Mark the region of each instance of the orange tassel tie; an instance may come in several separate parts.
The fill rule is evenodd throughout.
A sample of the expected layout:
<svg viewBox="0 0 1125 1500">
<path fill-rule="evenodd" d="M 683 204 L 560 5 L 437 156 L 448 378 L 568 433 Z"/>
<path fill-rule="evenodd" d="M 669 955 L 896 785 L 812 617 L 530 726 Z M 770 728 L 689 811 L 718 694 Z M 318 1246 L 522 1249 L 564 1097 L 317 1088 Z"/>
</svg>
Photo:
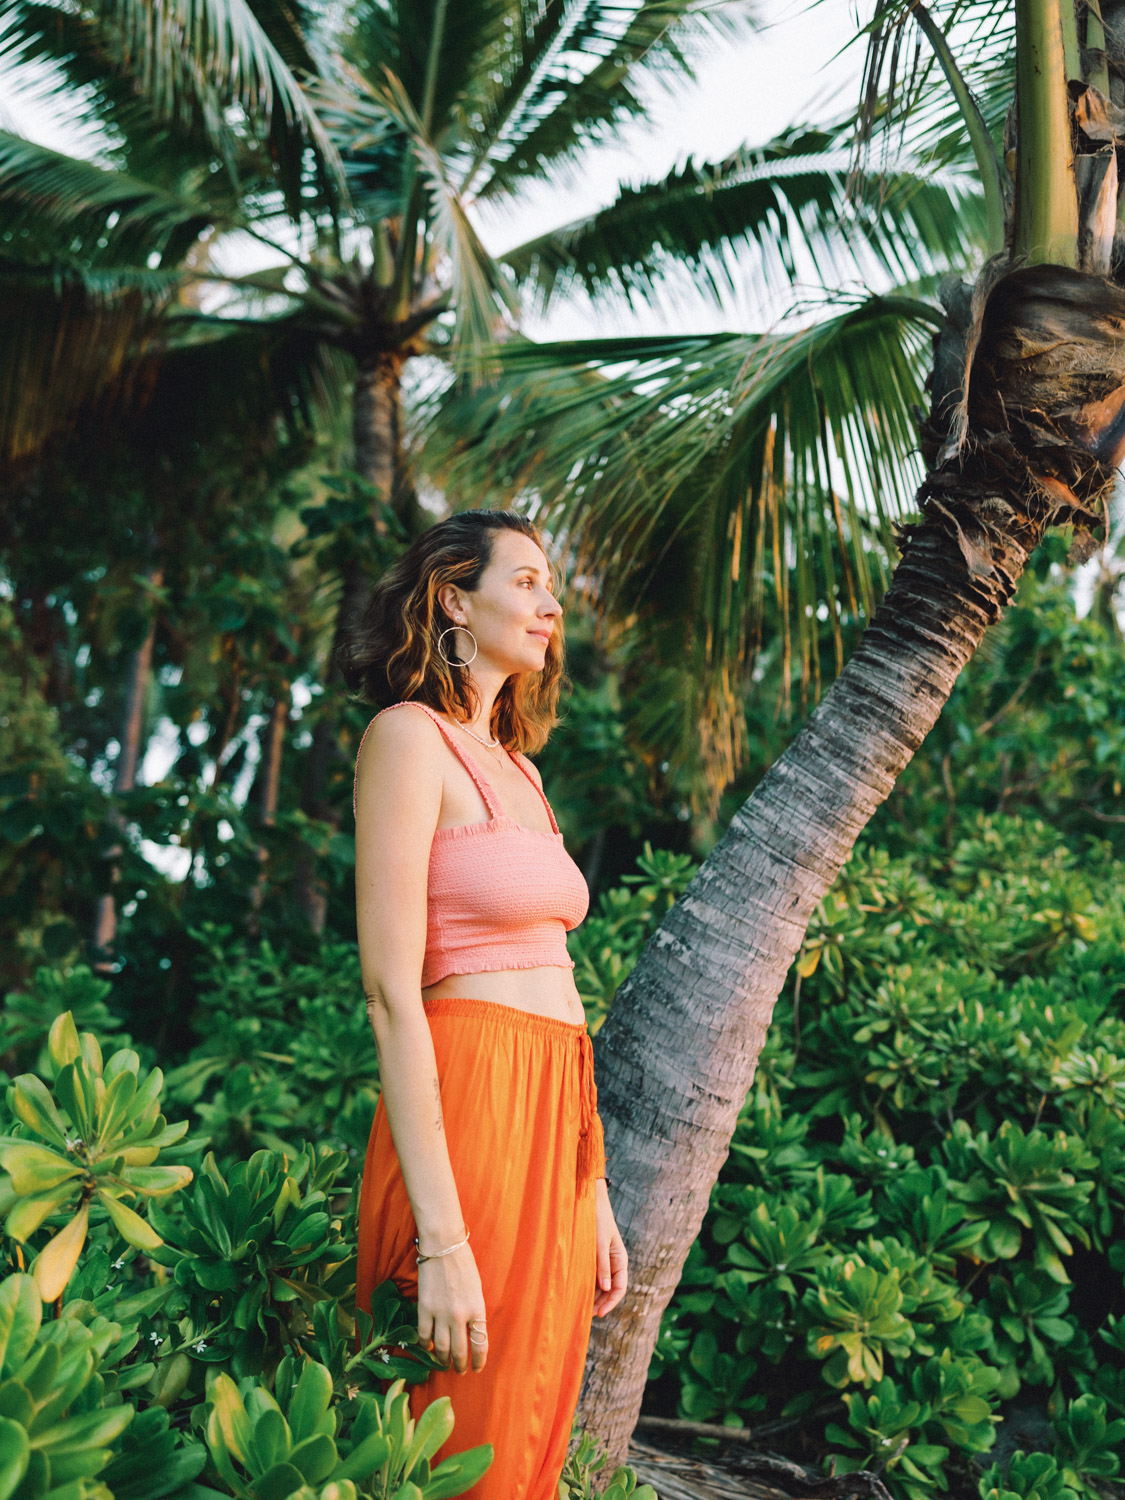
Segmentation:
<svg viewBox="0 0 1125 1500">
<path fill-rule="evenodd" d="M 597 1090 L 595 1081 L 592 1042 L 587 1030 L 580 1035 L 581 1117 L 577 1162 L 577 1182 L 580 1187 L 589 1181 L 605 1174 L 604 1130 L 597 1108 Z"/>
</svg>

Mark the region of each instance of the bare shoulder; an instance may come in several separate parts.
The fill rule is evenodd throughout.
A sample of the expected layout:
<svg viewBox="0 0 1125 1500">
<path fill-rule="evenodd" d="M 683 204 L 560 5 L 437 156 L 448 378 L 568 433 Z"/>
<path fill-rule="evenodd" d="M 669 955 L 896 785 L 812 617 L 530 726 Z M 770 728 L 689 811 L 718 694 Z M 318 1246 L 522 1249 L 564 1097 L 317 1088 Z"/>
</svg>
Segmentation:
<svg viewBox="0 0 1125 1500">
<path fill-rule="evenodd" d="M 432 747 L 435 751 L 440 747 L 441 733 L 424 710 L 406 702 L 393 706 L 392 711 L 384 711 L 371 722 L 368 742 L 374 742 L 383 751 L 401 751 L 409 753 Z"/>
<path fill-rule="evenodd" d="M 406 791 L 410 793 L 410 800 L 426 802 L 434 793 L 440 799 L 444 775 L 442 737 L 440 731 L 425 712 L 420 710 L 408 711 L 405 705 L 379 715 L 371 723 L 357 761 L 357 791 L 362 802 L 364 788 L 379 788 L 379 803 L 397 802 Z"/>
<path fill-rule="evenodd" d="M 541 775 L 538 769 L 530 759 L 522 752 L 518 752 L 522 764 L 527 770 L 541 790 L 543 786 Z"/>
</svg>

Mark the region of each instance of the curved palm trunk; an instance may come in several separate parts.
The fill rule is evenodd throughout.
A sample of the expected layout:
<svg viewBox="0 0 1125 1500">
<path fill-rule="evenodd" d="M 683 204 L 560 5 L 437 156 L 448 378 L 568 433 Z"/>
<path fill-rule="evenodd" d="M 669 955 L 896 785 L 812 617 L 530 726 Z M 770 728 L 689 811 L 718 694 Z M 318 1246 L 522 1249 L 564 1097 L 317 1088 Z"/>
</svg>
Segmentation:
<svg viewBox="0 0 1125 1500">
<path fill-rule="evenodd" d="M 625 1460 L 661 1318 L 702 1221 L 748 1090 L 777 996 L 816 906 L 832 885 L 853 844 L 935 722 L 962 668 L 1005 605 L 1046 526 L 1064 521 L 1095 522 L 1086 505 L 1104 495 L 1124 446 L 1125 353 L 1115 337 L 1125 294 L 1100 280 L 1051 265 L 995 279 L 986 298 L 957 297 L 937 348 L 930 419 L 922 443 L 934 466 L 919 495 L 924 521 L 911 530 L 890 587 L 855 653 L 787 752 L 773 765 L 653 936 L 595 1039 L 594 1050 L 615 1214 L 630 1256 L 630 1292 L 608 1320 L 594 1322 L 578 1420 L 608 1445 L 606 1473 Z M 964 401 L 953 373 L 972 367 L 969 395 Z"/>
<path fill-rule="evenodd" d="M 353 401 L 354 468 L 373 488 L 377 499 L 372 508 L 372 524 L 376 534 L 384 534 L 387 527 L 375 504 L 391 503 L 398 511 L 408 488 L 402 483 L 405 468 L 402 451 L 401 393 L 402 358 L 396 351 L 359 361 Z M 302 808 L 310 817 L 336 824 L 336 812 L 326 792 L 333 763 L 340 755 L 337 739 L 337 712 L 335 706 L 321 715 L 314 727 L 303 786 Z M 363 610 L 370 594 L 371 582 L 358 566 L 345 569 L 324 682 L 326 693 L 339 682 L 335 653 L 346 631 Z M 316 854 L 306 847 L 296 861 L 294 895 L 313 933 L 323 933 L 327 911 L 327 888 L 318 871 Z"/>
</svg>

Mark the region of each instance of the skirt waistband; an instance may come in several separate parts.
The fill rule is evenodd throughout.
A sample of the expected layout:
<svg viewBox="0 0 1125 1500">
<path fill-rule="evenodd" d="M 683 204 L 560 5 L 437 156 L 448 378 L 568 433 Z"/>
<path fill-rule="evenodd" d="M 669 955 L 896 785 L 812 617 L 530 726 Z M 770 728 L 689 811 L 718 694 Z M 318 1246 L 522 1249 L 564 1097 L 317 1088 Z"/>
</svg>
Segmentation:
<svg viewBox="0 0 1125 1500">
<path fill-rule="evenodd" d="M 427 1015 L 439 1014 L 476 1016 L 514 1029 L 564 1037 L 587 1035 L 587 1022 L 574 1022 L 530 1012 L 498 1002 L 469 997 L 439 996 L 422 1002 Z"/>
<path fill-rule="evenodd" d="M 601 1128 L 597 1110 L 597 1100 L 592 1043 L 586 1022 L 573 1022 L 529 1012 L 497 1002 L 468 997 L 442 996 L 423 1002 L 426 1016 L 439 1015 L 469 1016 L 519 1032 L 556 1037 L 564 1042 L 577 1040 L 579 1047 L 579 1137 L 576 1169 L 579 1186 L 591 1179 L 601 1155 Z"/>
</svg>

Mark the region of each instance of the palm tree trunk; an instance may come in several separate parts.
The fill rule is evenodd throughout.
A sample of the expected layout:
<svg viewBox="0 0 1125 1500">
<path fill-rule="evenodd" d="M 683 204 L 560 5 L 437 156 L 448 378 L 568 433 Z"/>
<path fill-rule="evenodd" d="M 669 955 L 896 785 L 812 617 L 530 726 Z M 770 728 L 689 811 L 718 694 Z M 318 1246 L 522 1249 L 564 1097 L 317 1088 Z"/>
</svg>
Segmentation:
<svg viewBox="0 0 1125 1500">
<path fill-rule="evenodd" d="M 397 492 L 403 472 L 401 399 L 402 360 L 396 353 L 382 353 L 377 356 L 360 362 L 357 372 L 353 403 L 354 468 L 376 493 L 379 502 L 388 503 L 397 510 Z M 377 533 L 383 534 L 386 529 L 381 517 L 373 510 L 373 524 Z"/>
<path fill-rule="evenodd" d="M 1125 353 L 1116 343 L 1125 294 L 1098 279 L 1058 267 L 1044 266 L 992 280 L 975 302 L 956 296 L 936 351 L 931 414 L 922 445 L 934 466 L 919 494 L 923 522 L 905 531 L 905 554 L 859 647 L 796 739 L 765 776 L 648 943 L 594 1041 L 595 1062 L 617 1222 L 630 1254 L 630 1289 L 614 1315 L 593 1325 L 578 1422 L 608 1444 L 607 1474 L 626 1457 L 661 1319 L 700 1226 L 754 1072 L 777 997 L 815 907 L 831 887 L 856 839 L 929 732 L 965 663 L 1008 601 L 1046 526 L 1064 521 L 1095 522 L 1087 506 L 1106 494 L 1124 443 Z M 950 371 L 973 371 L 964 400 Z"/>
<path fill-rule="evenodd" d="M 128 671 L 120 746 L 115 768 L 114 797 L 135 788 L 157 622 L 155 611 L 142 645 L 132 654 Z M 92 938 L 95 954 L 92 966 L 98 972 L 112 973 L 115 967 L 111 952 L 117 929 L 117 897 L 115 888 L 119 877 L 118 861 L 125 850 L 119 842 L 106 851 L 106 859 L 110 862 L 110 889 L 97 898 Z M 149 592 L 159 589 L 163 582 L 164 572 L 162 563 L 148 569 L 147 584 Z M 123 838 L 126 822 L 118 808 L 113 806 L 109 818 Z"/>
<path fill-rule="evenodd" d="M 259 816 L 262 828 L 271 828 L 275 825 L 279 793 L 282 756 L 291 700 L 291 684 L 287 680 L 279 685 L 272 699 L 269 716 L 261 734 L 262 762 L 259 774 Z M 255 937 L 260 933 L 260 913 L 266 889 L 269 852 L 267 845 L 263 842 L 257 845 L 258 870 L 251 896 L 248 930 Z"/>
<path fill-rule="evenodd" d="M 402 361 L 397 353 L 386 353 L 358 363 L 353 404 L 354 468 L 373 489 L 372 524 L 377 536 L 388 530 L 379 507 L 386 502 L 398 509 L 410 490 L 403 482 L 405 467 L 402 449 L 401 394 Z M 364 610 L 373 583 L 357 565 L 345 569 L 324 682 L 324 704 L 315 724 L 305 770 L 301 806 L 308 816 L 337 825 L 337 812 L 326 792 L 334 763 L 342 759 L 338 741 L 340 696 L 329 691 L 340 683 L 335 654 L 345 632 Z M 312 932 L 323 933 L 327 911 L 327 888 L 319 872 L 316 852 L 305 846 L 297 856 L 294 880 L 294 896 Z"/>
</svg>

